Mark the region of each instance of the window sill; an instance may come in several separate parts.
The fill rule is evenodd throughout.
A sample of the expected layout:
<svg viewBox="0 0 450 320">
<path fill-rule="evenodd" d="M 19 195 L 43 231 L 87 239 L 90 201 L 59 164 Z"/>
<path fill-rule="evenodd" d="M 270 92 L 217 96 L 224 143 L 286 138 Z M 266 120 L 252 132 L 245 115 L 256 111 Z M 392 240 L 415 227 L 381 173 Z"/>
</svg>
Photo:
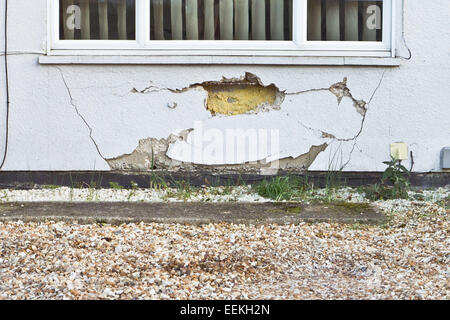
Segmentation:
<svg viewBox="0 0 450 320">
<path fill-rule="evenodd" d="M 38 57 L 40 65 L 269 65 L 330 66 L 373 66 L 396 67 L 400 66 L 401 60 L 396 58 L 382 57 L 327 57 L 305 56 L 212 56 L 194 55 L 190 56 L 170 55 L 158 56 L 154 55 L 150 56 L 143 56 L 119 55 L 115 56 L 109 55 L 50 55 Z"/>
</svg>

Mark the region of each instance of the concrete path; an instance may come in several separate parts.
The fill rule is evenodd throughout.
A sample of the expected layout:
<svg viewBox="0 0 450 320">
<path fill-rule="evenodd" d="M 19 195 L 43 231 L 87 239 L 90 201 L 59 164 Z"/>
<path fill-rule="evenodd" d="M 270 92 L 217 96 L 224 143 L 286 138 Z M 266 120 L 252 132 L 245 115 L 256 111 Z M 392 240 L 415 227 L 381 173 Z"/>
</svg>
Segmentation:
<svg viewBox="0 0 450 320">
<path fill-rule="evenodd" d="M 289 203 L 103 203 L 93 202 L 79 203 L 73 202 L 69 203 L 57 202 L 30 202 L 26 203 L 0 203 L 0 221 L 43 221 L 47 220 L 62 221 L 77 221 L 81 223 L 91 223 L 102 222 L 116 224 L 132 222 L 145 222 L 195 224 L 219 223 L 223 222 L 239 224 L 297 224 L 301 222 L 336 222 L 350 224 L 358 223 L 367 224 L 378 224 L 384 221 L 384 215 L 368 205 L 350 205 L 346 204 L 324 205 L 309 205 Z"/>
</svg>

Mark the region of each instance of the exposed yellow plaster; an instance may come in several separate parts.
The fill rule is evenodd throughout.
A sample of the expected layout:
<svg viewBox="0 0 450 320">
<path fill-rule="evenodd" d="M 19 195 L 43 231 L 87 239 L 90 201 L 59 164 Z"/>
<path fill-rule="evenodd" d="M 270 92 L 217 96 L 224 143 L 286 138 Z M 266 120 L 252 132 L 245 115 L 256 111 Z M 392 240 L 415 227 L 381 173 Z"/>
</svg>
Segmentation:
<svg viewBox="0 0 450 320">
<path fill-rule="evenodd" d="M 235 115 L 244 114 L 256 110 L 260 107 L 266 105 L 272 105 L 275 103 L 278 90 L 274 85 L 265 87 L 256 83 L 226 83 L 222 84 L 211 84 L 203 85 L 204 89 L 208 91 L 207 109 L 214 114 Z"/>
</svg>

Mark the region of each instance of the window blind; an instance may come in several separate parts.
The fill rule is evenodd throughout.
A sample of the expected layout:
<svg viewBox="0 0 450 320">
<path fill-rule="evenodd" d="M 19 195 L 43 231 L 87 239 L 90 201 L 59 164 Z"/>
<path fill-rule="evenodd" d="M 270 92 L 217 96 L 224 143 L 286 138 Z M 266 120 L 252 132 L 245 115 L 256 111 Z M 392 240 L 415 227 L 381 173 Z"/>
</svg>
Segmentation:
<svg viewBox="0 0 450 320">
<path fill-rule="evenodd" d="M 275 40 L 279 41 L 292 40 L 292 6 L 293 0 L 151 0 L 151 40 Z"/>
<path fill-rule="evenodd" d="M 60 0 L 60 38 L 64 40 L 135 40 L 135 0 Z"/>
<path fill-rule="evenodd" d="M 308 41 L 382 41 L 382 13 L 383 1 L 355 0 L 308 0 L 308 21 L 307 25 Z"/>
<path fill-rule="evenodd" d="M 150 7 L 150 40 L 260 40 L 293 41 L 293 0 L 147 0 Z M 302 0 L 307 2 L 307 21 L 298 21 L 297 25 L 307 24 L 307 40 L 312 41 L 382 41 L 382 16 L 383 0 Z M 64 40 L 135 40 L 136 28 L 136 0 L 60 0 L 60 38 Z M 297 18 L 302 19 L 300 14 Z"/>
</svg>

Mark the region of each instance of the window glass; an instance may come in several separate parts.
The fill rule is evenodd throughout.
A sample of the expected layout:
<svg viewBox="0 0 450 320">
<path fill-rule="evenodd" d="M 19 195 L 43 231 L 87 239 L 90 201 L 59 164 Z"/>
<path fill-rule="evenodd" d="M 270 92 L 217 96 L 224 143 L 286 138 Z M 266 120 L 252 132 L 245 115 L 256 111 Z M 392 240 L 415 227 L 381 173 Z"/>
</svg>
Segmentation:
<svg viewBox="0 0 450 320">
<path fill-rule="evenodd" d="M 135 40 L 135 23 L 136 7 L 135 0 L 59 0 L 60 18 L 60 40 Z"/>
<path fill-rule="evenodd" d="M 292 12 L 293 0 L 151 0 L 150 7 L 150 36 L 151 40 L 267 40 L 292 41 Z"/>
<path fill-rule="evenodd" d="M 308 0 L 307 25 L 308 41 L 382 41 L 383 11 L 383 1 L 359 0 Z"/>
</svg>

